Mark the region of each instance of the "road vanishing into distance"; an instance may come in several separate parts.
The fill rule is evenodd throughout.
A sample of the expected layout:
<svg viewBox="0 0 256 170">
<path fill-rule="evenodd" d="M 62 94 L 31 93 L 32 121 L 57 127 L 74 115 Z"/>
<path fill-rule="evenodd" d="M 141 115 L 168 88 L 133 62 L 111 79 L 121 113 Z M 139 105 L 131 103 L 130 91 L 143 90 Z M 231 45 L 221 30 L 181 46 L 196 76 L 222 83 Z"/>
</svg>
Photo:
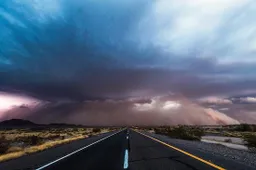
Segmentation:
<svg viewBox="0 0 256 170">
<path fill-rule="evenodd" d="M 217 169 L 221 170 L 225 169 L 238 170 L 250 170 L 255 168 L 238 163 L 232 160 L 225 159 L 218 156 L 200 152 L 193 153 L 169 144 L 162 141 L 145 132 L 139 132 L 129 129 L 124 129 L 120 131 L 111 132 L 97 136 L 77 141 L 41 152 L 26 156 L 13 160 L 1 163 L 0 166 L 0 170 L 19 170 L 23 169 L 26 170 L 30 169 L 39 170 L 120 170 L 124 169 L 133 170 L 212 170 Z"/>
</svg>

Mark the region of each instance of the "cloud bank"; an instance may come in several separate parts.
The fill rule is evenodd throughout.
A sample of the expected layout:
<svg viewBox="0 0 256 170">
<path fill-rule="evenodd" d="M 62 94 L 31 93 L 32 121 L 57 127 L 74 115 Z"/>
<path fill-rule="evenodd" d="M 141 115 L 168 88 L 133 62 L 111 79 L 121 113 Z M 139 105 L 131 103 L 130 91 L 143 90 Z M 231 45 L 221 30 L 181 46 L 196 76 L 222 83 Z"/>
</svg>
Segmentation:
<svg viewBox="0 0 256 170">
<path fill-rule="evenodd" d="M 142 1 L 129 0 L 124 1 L 110 0 L 103 1 L 83 0 L 2 0 L 0 6 L 0 91 L 11 93 L 25 94 L 41 101 L 56 102 L 72 101 L 81 102 L 89 100 L 104 100 L 109 99 L 114 100 L 146 96 L 152 97 L 171 93 L 185 96 L 188 100 L 195 101 L 212 97 L 208 102 L 217 105 L 221 103 L 233 105 L 229 97 L 255 91 L 256 83 L 256 62 L 255 58 L 256 46 L 256 26 L 254 19 L 256 4 L 253 0 L 199 0 L 195 1 L 189 0 L 174 0 Z M 166 109 L 184 109 L 178 103 L 172 101 L 161 106 Z M 150 110 L 152 103 L 134 106 L 141 110 Z M 217 111 L 205 110 L 203 112 L 219 114 Z M 221 95 L 225 100 L 215 99 Z M 232 113 L 227 113 L 233 117 Z"/>
<path fill-rule="evenodd" d="M 0 5 L 0 23 L 1 29 L 0 38 L 1 42 L 0 53 L 0 88 L 6 91 L 18 90 L 42 98 L 51 99 L 68 98 L 78 100 L 93 97 L 126 97 L 130 95 L 138 96 L 142 93 L 149 92 L 156 94 L 163 93 L 170 91 L 180 93 L 189 97 L 199 97 L 217 94 L 232 94 L 255 89 L 255 61 L 254 56 L 256 40 L 255 33 L 256 26 L 253 21 L 255 2 L 248 0 L 238 0 L 234 1 L 226 0 L 193 1 L 189 0 L 178 1 L 174 0 L 169 1 L 163 0 L 150 2 L 146 1 L 121 1 L 110 0 L 102 2 L 87 0 L 88 1 L 48 0 L 37 1 L 27 0 L 23 1 L 11 0 L 3 0 Z"/>
</svg>

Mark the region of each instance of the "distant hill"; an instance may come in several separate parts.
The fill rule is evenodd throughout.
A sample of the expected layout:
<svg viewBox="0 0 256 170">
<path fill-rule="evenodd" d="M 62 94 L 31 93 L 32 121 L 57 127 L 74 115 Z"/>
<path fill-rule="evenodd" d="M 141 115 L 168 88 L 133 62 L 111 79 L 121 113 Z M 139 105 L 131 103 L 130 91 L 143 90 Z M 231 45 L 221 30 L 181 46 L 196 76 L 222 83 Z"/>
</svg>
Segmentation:
<svg viewBox="0 0 256 170">
<path fill-rule="evenodd" d="M 18 119 L 9 119 L 11 120 L 7 120 L 0 122 L 0 127 L 19 127 L 30 126 L 34 126 L 38 125 L 28 120 Z"/>
<path fill-rule="evenodd" d="M 22 128 L 26 127 L 31 128 L 52 128 L 50 127 L 57 128 L 74 127 L 86 127 L 82 125 L 71 124 L 63 123 L 58 123 L 42 124 L 37 124 L 32 122 L 28 120 L 20 119 L 9 119 L 11 120 L 7 120 L 0 122 L 0 128 Z"/>
</svg>

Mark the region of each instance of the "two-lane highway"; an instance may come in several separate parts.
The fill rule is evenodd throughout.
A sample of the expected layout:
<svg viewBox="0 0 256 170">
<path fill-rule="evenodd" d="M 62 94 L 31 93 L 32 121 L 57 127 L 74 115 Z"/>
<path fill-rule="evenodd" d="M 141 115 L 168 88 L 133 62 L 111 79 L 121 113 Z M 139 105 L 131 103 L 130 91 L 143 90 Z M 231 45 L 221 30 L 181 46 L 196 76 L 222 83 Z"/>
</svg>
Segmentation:
<svg viewBox="0 0 256 170">
<path fill-rule="evenodd" d="M 217 169 L 224 170 L 224 168 L 202 159 L 184 151 L 176 150 L 169 147 L 160 141 L 151 137 L 138 132 L 132 131 L 127 129 L 117 133 L 107 138 L 80 151 L 76 151 L 77 153 L 65 156 L 65 157 L 49 163 L 37 169 L 38 170 L 44 169 L 47 170 L 68 170 L 73 169 L 80 170 L 78 169 L 99 170 L 107 169 L 116 170 L 124 169 L 135 170 L 167 170 L 171 169 L 176 170 L 207 170 L 205 169 L 212 170 Z"/>
<path fill-rule="evenodd" d="M 104 135 L 96 140 L 92 140 L 92 142 L 69 153 L 47 162 L 45 164 L 37 163 L 36 154 L 34 156 L 29 156 L 8 162 L 0 164 L 0 169 L 3 170 L 34 169 L 39 170 L 120 170 L 124 169 L 135 170 L 212 170 L 217 169 L 221 170 L 228 169 L 237 170 L 241 169 L 252 170 L 254 168 L 238 163 L 234 161 L 221 158 L 216 159 L 216 156 L 209 154 L 203 153 L 199 156 L 166 143 L 158 139 L 154 138 L 149 133 L 145 134 L 131 130 L 125 129 L 114 133 L 109 133 L 109 135 Z M 26 161 L 31 157 L 33 157 L 33 164 L 35 164 L 32 169 Z M 26 167 L 26 165 L 20 164 L 19 159 L 24 160 L 24 164 L 27 163 L 28 168 L 18 168 L 21 167 Z M 41 162 L 44 153 L 39 154 Z M 15 162 L 19 162 L 15 169 Z M 85 142 L 92 139 L 88 138 Z M 55 152 L 53 148 L 51 152 Z M 70 144 L 71 148 L 74 145 Z M 50 152 L 50 150 L 44 152 Z M 204 159 L 208 157 L 208 160 Z M 64 150 L 65 146 L 63 146 Z"/>
</svg>

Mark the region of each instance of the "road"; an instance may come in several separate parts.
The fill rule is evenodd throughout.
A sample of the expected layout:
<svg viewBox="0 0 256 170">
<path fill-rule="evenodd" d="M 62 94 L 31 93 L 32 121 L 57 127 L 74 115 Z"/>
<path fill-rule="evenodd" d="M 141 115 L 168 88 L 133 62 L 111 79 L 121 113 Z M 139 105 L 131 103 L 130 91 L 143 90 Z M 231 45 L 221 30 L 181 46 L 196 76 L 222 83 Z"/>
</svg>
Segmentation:
<svg viewBox="0 0 256 170">
<path fill-rule="evenodd" d="M 210 157 L 215 157 L 212 155 L 206 155 L 207 159 L 204 159 L 204 155 L 195 155 L 184 150 L 163 142 L 153 137 L 149 134 L 135 132 L 135 131 L 126 129 L 121 131 L 109 133 L 98 137 L 90 138 L 84 140 L 76 143 L 76 146 L 80 144 L 80 147 L 70 149 L 75 143 L 70 144 L 59 148 L 50 149 L 44 152 L 10 161 L 0 164 L 0 170 L 7 170 L 29 169 L 44 170 L 119 170 L 123 169 L 134 170 L 199 170 L 234 169 L 251 169 L 238 163 L 223 159 L 217 159 L 213 158 L 212 160 L 219 160 L 219 162 L 214 162 L 208 161 Z M 69 150 L 69 153 L 63 153 L 58 155 L 57 153 L 64 150 Z M 54 158 L 49 156 L 56 154 Z"/>
</svg>

